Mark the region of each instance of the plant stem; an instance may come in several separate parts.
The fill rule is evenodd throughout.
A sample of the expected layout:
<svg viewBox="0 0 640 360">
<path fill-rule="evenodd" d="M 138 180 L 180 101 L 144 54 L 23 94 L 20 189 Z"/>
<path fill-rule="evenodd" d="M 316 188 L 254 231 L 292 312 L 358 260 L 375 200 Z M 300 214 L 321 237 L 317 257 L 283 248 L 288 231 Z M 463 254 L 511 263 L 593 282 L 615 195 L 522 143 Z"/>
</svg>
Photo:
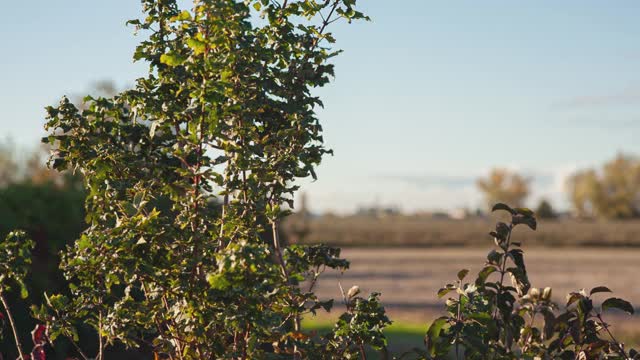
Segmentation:
<svg viewBox="0 0 640 360">
<path fill-rule="evenodd" d="M 176 342 L 176 347 L 178 351 L 177 353 L 179 360 L 183 360 L 183 356 L 182 354 L 183 350 L 181 338 L 171 331 L 174 330 L 177 332 L 176 326 L 167 326 L 170 335 Z M 167 312 L 170 314 L 171 310 L 166 299 L 166 296 L 163 296 L 162 299 L 163 305 L 164 305 Z M 169 321 L 173 323 L 173 319 L 169 319 L 171 320 Z M 173 325 L 175 324 L 170 324 Z"/>
<path fill-rule="evenodd" d="M 86 356 L 82 350 L 76 342 L 70 337 L 66 338 L 69 339 L 71 343 L 75 348 L 79 355 L 85 360 L 89 360 L 88 356 Z"/>
<path fill-rule="evenodd" d="M 0 300 L 4 307 L 11 326 L 19 356 L 19 360 L 25 360 L 27 359 L 24 354 L 22 350 L 22 346 L 19 339 L 16 326 L 13 317 L 8 303 L 5 298 L 1 289 L 0 290 Z"/>
<path fill-rule="evenodd" d="M 290 282 L 289 275 L 284 262 L 279 235 L 279 225 L 277 220 L 271 220 L 272 230 L 273 242 L 276 258 L 287 283 L 289 286 Z"/>
<path fill-rule="evenodd" d="M 504 276 L 506 272 L 506 266 L 508 258 L 507 254 L 509 250 L 511 234 L 513 229 L 513 224 L 509 224 L 509 231 L 506 242 L 506 246 L 503 249 L 504 253 L 501 266 L 500 272 L 501 274 L 499 284 L 500 284 L 499 291 L 496 295 L 496 307 L 494 311 L 493 319 L 496 320 L 499 311 L 498 304 L 498 296 L 502 293 L 503 289 Z M 496 353 L 494 353 L 492 359 L 495 359 Z M 498 334 L 498 339 L 500 338 Z"/>
<path fill-rule="evenodd" d="M 278 220 L 272 220 L 272 230 L 273 242 L 276 255 L 278 262 L 288 287 L 290 288 L 293 286 L 290 280 L 289 274 L 286 268 L 286 265 L 283 258 L 279 235 L 278 224 Z M 300 317 L 297 312 L 294 317 L 294 329 L 296 332 L 300 332 Z M 294 359 L 299 359 L 299 352 L 297 346 L 298 345 L 294 345 Z"/>
<path fill-rule="evenodd" d="M 507 238 L 506 246 L 504 249 L 504 255 L 500 272 L 501 272 L 500 284 L 501 290 L 502 288 L 503 283 L 504 279 L 504 276 L 506 272 L 506 266 L 508 258 L 507 254 L 508 254 L 509 249 L 510 245 L 510 239 L 513 228 L 513 227 L 512 223 L 509 227 L 509 232 Z"/>
<path fill-rule="evenodd" d="M 461 303 L 460 305 L 461 299 L 461 295 L 458 296 L 457 314 L 456 319 L 458 323 L 461 321 Z M 459 354 L 459 346 L 458 337 L 459 333 L 456 333 L 455 344 L 456 360 L 460 359 Z M 459 281 L 459 286 L 461 286 L 463 281 Z"/>
<path fill-rule="evenodd" d="M 601 314 L 597 314 L 597 317 L 600 321 L 602 325 L 603 326 L 610 337 L 615 344 L 618 350 L 620 355 L 625 359 L 629 358 L 628 357 L 626 353 L 620 344 L 610 331 L 608 326 L 603 320 L 601 316 Z"/>
<path fill-rule="evenodd" d="M 101 336 L 102 324 L 102 312 L 99 312 L 98 332 L 99 346 L 99 351 L 97 356 L 97 360 L 103 360 L 103 347 L 104 349 L 102 334 Z"/>
<path fill-rule="evenodd" d="M 362 343 L 361 341 L 359 344 L 359 347 L 361 356 L 361 360 L 365 360 L 367 359 L 363 344 Z"/>
</svg>

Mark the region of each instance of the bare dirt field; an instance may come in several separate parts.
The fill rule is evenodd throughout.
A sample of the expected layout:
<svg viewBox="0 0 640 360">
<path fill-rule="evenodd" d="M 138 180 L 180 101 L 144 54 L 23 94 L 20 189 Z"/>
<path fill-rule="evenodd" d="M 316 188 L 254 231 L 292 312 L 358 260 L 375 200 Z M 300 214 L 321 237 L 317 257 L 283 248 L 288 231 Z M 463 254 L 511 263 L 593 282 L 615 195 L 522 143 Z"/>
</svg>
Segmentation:
<svg viewBox="0 0 640 360">
<path fill-rule="evenodd" d="M 492 239 L 486 234 L 494 228 L 496 221 L 509 221 L 504 215 L 496 213 L 484 218 L 473 218 L 461 220 L 445 219 L 433 219 L 417 216 L 398 215 L 379 218 L 359 216 L 335 217 L 326 216 L 311 219 L 304 223 L 293 215 L 283 226 L 292 242 L 315 243 L 326 243 L 343 247 L 409 247 L 483 247 L 492 243 Z M 640 247 L 640 221 L 591 221 L 571 219 L 555 220 L 539 219 L 537 232 L 524 228 L 516 228 L 514 234 L 527 248 L 542 247 Z M 303 238 L 297 239 L 295 230 L 303 229 L 308 232 Z"/>
<path fill-rule="evenodd" d="M 467 279 L 472 282 L 475 275 L 483 266 L 486 255 L 490 248 L 350 248 L 344 249 L 342 255 L 351 261 L 351 269 L 344 273 L 328 272 L 322 276 L 317 289 L 321 298 L 341 298 L 338 281 L 346 290 L 353 285 L 358 285 L 364 293 L 379 291 L 391 317 L 397 320 L 411 322 L 427 322 L 442 311 L 444 301 L 437 298 L 436 291 L 447 283 L 455 280 L 458 270 L 465 268 L 472 270 Z M 600 285 L 606 285 L 614 291 L 613 295 L 629 300 L 636 306 L 640 306 L 640 249 L 614 248 L 537 248 L 525 249 L 525 260 L 531 283 L 535 287 L 552 286 L 554 299 L 562 305 L 568 292 L 584 288 L 588 289 Z M 634 318 L 633 322 L 640 330 L 640 318 Z"/>
</svg>

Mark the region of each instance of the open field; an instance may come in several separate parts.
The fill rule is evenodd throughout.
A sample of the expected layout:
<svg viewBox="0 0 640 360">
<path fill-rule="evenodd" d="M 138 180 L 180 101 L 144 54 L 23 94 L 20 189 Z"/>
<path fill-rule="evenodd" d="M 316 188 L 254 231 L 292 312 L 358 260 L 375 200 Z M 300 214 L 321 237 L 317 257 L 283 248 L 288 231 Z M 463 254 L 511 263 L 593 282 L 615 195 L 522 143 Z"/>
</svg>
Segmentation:
<svg viewBox="0 0 640 360">
<path fill-rule="evenodd" d="M 393 337 L 398 339 L 407 338 L 417 346 L 421 344 L 421 335 L 426 331 L 428 322 L 442 313 L 444 301 L 437 298 L 436 293 L 443 285 L 455 279 L 457 271 L 463 268 L 471 269 L 468 280 L 482 267 L 485 257 L 492 246 L 488 245 L 484 248 L 350 248 L 343 249 L 343 256 L 351 261 L 351 268 L 343 274 L 334 271 L 325 273 L 318 284 L 317 293 L 322 298 L 340 298 L 339 281 L 346 290 L 353 285 L 360 286 L 364 294 L 374 291 L 381 292 L 383 301 L 391 318 L 398 323 L 397 328 L 391 330 Z M 532 286 L 539 287 L 552 286 L 554 300 L 562 305 L 567 292 L 605 284 L 613 290 L 615 296 L 627 299 L 636 306 L 640 305 L 640 288 L 638 281 L 640 270 L 640 249 L 602 248 L 539 248 L 529 249 L 525 246 L 525 258 Z M 608 317 L 621 337 L 636 344 L 640 343 L 640 318 L 620 315 L 613 315 Z M 331 320 L 334 314 L 320 316 L 320 322 Z M 404 349 L 410 345 L 403 342 L 397 345 Z"/>
<path fill-rule="evenodd" d="M 443 219 L 435 219 L 426 217 L 394 215 L 382 218 L 359 216 L 338 217 L 330 216 L 314 218 L 302 223 L 294 217 L 285 226 L 291 239 L 306 243 L 316 243 L 320 242 L 342 246 L 375 247 L 405 246 L 422 247 L 456 247 L 467 246 L 482 247 L 489 246 L 492 241 L 488 235 L 498 218 L 472 218 L 463 220 Z M 513 234 L 528 248 L 546 246 L 632 247 L 640 247 L 640 221 L 585 221 L 570 219 L 562 220 L 539 220 L 538 230 L 534 232 L 523 228 L 517 228 Z M 303 228 L 309 233 L 302 237 L 296 237 L 295 228 Z"/>
<path fill-rule="evenodd" d="M 411 313 L 411 318 L 427 320 L 434 309 L 440 309 L 443 302 L 436 297 L 437 290 L 455 279 L 457 271 L 464 268 L 472 270 L 468 280 L 483 267 L 486 254 L 492 247 L 481 248 L 346 248 L 341 255 L 351 261 L 351 268 L 343 274 L 333 271 L 324 274 L 318 284 L 317 290 L 320 297 L 340 297 L 338 282 L 346 289 L 353 285 L 359 285 L 364 292 L 378 291 L 382 293 L 382 299 L 392 312 Z M 553 298 L 560 303 L 568 292 L 605 284 L 614 291 L 616 296 L 624 298 L 636 305 L 640 305 L 640 286 L 638 286 L 638 274 L 640 274 L 640 249 L 592 248 L 581 249 L 575 248 L 550 249 L 540 248 L 528 249 L 525 247 L 525 260 L 532 286 L 539 287 L 551 286 L 554 290 Z"/>
</svg>

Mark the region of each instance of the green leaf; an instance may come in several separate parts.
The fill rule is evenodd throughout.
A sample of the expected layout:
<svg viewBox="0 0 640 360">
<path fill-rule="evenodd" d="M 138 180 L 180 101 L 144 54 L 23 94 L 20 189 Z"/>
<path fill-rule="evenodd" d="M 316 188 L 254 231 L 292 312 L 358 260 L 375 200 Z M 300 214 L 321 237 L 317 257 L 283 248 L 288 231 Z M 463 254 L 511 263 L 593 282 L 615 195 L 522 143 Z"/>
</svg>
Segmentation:
<svg viewBox="0 0 640 360">
<path fill-rule="evenodd" d="M 503 203 L 498 203 L 493 206 L 492 211 L 493 212 L 500 210 L 506 211 L 512 214 L 512 215 L 516 214 L 514 210 L 510 207 L 507 205 Z"/>
<path fill-rule="evenodd" d="M 486 266 L 478 273 L 478 277 L 475 284 L 479 285 L 483 284 L 489 276 L 491 274 L 497 270 L 495 266 Z"/>
<path fill-rule="evenodd" d="M 440 298 L 444 297 L 446 295 L 450 292 L 454 290 L 454 288 L 450 287 L 446 287 L 438 290 L 437 295 Z"/>
<path fill-rule="evenodd" d="M 461 269 L 457 274 L 457 278 L 462 281 L 466 276 L 469 272 L 469 270 L 467 269 Z"/>
<path fill-rule="evenodd" d="M 530 287 L 530 283 L 528 279 L 527 274 L 521 268 L 517 267 L 512 267 L 507 269 L 507 272 L 510 273 L 513 285 L 518 289 L 518 295 L 522 296 L 527 293 Z"/>
<path fill-rule="evenodd" d="M 228 70 L 226 70 L 221 72 L 221 80 L 223 81 L 227 81 L 232 75 L 233 74 L 232 71 Z"/>
<path fill-rule="evenodd" d="M 443 328 L 448 322 L 448 317 L 441 317 L 434 320 L 430 326 L 427 332 L 426 337 L 426 343 L 428 351 L 431 356 L 435 356 L 437 341 Z"/>
<path fill-rule="evenodd" d="M 169 66 L 178 66 L 185 62 L 187 58 L 176 53 L 169 53 L 167 54 L 162 54 L 160 58 L 160 62 Z"/>
<path fill-rule="evenodd" d="M 190 48 L 194 50 L 194 53 L 199 54 L 197 55 L 204 53 L 206 49 L 206 43 L 195 38 L 191 38 L 187 40 L 187 44 Z"/>
<path fill-rule="evenodd" d="M 229 288 L 230 284 L 223 274 L 209 274 L 207 277 L 207 281 L 213 289 L 220 290 L 225 290 Z"/>
<path fill-rule="evenodd" d="M 605 286 L 597 286 L 599 287 L 595 287 L 590 291 L 590 295 L 592 295 L 596 293 L 609 292 L 609 293 L 613 292 L 607 287 Z"/>
<path fill-rule="evenodd" d="M 175 16 L 170 19 L 172 21 L 182 21 L 189 20 L 191 19 L 191 15 L 189 11 L 185 10 L 184 10 Z"/>
<path fill-rule="evenodd" d="M 492 315 L 486 312 L 475 312 L 468 315 L 469 318 L 477 321 L 481 323 L 485 324 L 492 319 Z"/>
<path fill-rule="evenodd" d="M 326 312 L 330 312 L 330 311 L 332 308 L 334 303 L 334 299 L 330 299 L 330 300 L 322 302 L 319 302 L 319 303 Z"/>
<path fill-rule="evenodd" d="M 634 309 L 632 305 L 628 301 L 618 298 L 609 298 L 602 303 L 602 310 L 603 312 L 609 309 L 615 308 L 621 310 L 630 314 L 634 314 Z"/>
<path fill-rule="evenodd" d="M 24 282 L 20 281 L 19 280 L 20 294 L 21 298 L 24 299 L 28 298 L 29 294 L 28 290 Z"/>
<path fill-rule="evenodd" d="M 552 311 L 548 310 L 549 311 L 543 311 L 544 321 L 544 326 L 543 331 L 544 335 L 547 340 L 553 337 L 554 330 L 556 322 L 556 319 Z"/>
<path fill-rule="evenodd" d="M 578 300 L 584 297 L 583 295 L 577 292 L 571 292 L 571 293 L 567 295 L 567 299 L 566 304 L 567 307 Z"/>
<path fill-rule="evenodd" d="M 512 221 L 514 225 L 522 224 L 526 224 L 527 226 L 533 230 L 536 230 L 537 226 L 537 222 L 535 218 L 531 216 L 521 215 L 522 214 L 512 215 Z"/>
<path fill-rule="evenodd" d="M 526 273 L 526 269 L 524 261 L 523 252 L 521 249 L 514 249 L 509 251 L 509 255 L 513 260 L 516 266 L 522 270 L 525 275 Z"/>
<path fill-rule="evenodd" d="M 499 265 L 503 255 L 503 254 L 492 249 L 488 254 L 487 256 L 487 260 L 490 264 Z"/>
<path fill-rule="evenodd" d="M 516 213 L 514 214 L 524 215 L 522 216 L 530 217 L 534 217 L 535 213 L 531 210 L 527 208 L 516 208 L 511 210 Z"/>
<path fill-rule="evenodd" d="M 491 235 L 498 239 L 505 242 L 508 236 L 511 231 L 511 227 L 505 223 L 503 222 L 498 222 L 495 228 L 496 232 L 491 232 L 490 235 Z"/>
</svg>

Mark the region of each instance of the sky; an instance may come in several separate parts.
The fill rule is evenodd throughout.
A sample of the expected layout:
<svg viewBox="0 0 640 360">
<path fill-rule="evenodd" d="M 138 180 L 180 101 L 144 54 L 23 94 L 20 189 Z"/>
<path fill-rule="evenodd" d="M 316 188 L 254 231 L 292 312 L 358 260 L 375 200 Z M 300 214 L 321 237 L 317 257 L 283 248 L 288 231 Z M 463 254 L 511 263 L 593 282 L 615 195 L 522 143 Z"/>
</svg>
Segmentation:
<svg viewBox="0 0 640 360">
<path fill-rule="evenodd" d="M 567 176 L 578 169 L 599 166 L 619 153 L 640 154 L 640 21 L 640 2 L 633 0 L 502 1 L 358 0 L 359 6 L 373 21 L 348 25 L 337 23 L 333 30 L 343 54 L 335 60 L 336 77 L 332 84 L 317 91 L 326 105 L 319 113 L 327 145 L 335 151 L 320 164 L 317 181 L 302 183 L 311 211 L 347 213 L 363 206 L 394 206 L 405 212 L 484 206 L 474 181 L 496 167 L 504 167 L 532 177 L 531 207 L 544 197 L 559 209 L 568 207 L 563 185 Z M 111 80 L 121 88 L 132 85 L 135 79 L 145 75 L 146 64 L 132 62 L 132 52 L 140 38 L 124 22 L 140 16 L 141 4 L 134 0 L 89 1 L 85 0 L 31 1 L 6 0 L 0 34 L 3 41 L 0 52 L 0 139 L 8 139 L 21 149 L 35 147 L 44 133 L 44 107 L 56 103 L 62 95 L 84 95 L 96 81 Z"/>
</svg>

